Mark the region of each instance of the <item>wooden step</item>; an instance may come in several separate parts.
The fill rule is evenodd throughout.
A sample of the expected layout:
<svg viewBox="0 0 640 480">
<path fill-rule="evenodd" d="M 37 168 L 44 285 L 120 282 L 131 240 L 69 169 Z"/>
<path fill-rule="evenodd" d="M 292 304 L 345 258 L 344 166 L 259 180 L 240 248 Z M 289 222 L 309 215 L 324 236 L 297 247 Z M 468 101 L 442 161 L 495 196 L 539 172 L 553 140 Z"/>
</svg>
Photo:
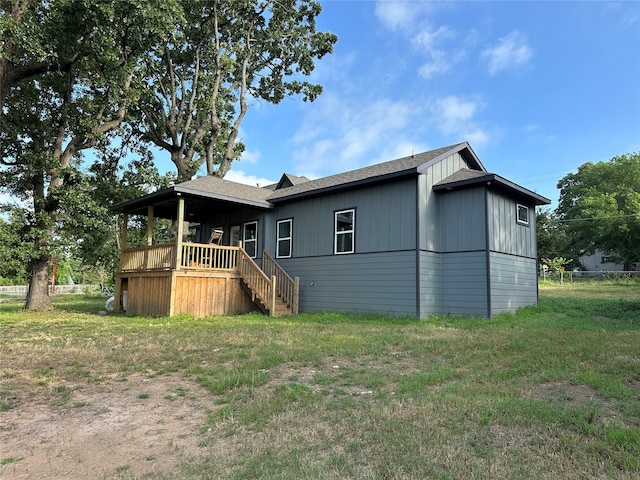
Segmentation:
<svg viewBox="0 0 640 480">
<path fill-rule="evenodd" d="M 252 301 L 264 314 L 269 315 L 271 314 L 269 306 L 259 297 L 255 293 L 247 283 L 243 280 L 240 281 L 241 285 L 245 292 L 250 296 Z M 292 311 L 290 304 L 284 303 L 282 300 L 282 295 L 277 293 L 277 298 L 273 314 L 274 316 L 291 315 Z"/>
</svg>

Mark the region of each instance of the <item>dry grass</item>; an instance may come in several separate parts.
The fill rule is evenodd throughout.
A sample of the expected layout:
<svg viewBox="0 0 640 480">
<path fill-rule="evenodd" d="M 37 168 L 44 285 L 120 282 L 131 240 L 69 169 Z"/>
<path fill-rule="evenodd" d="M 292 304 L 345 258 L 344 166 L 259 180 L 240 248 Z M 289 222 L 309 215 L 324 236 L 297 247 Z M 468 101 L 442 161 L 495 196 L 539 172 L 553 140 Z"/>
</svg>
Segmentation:
<svg viewBox="0 0 640 480">
<path fill-rule="evenodd" d="M 0 410 L 11 411 L 37 404 L 68 411 L 92 389 L 99 389 L 111 382 L 145 376 L 156 380 L 178 375 L 205 388 L 196 449 L 182 455 L 183 464 L 169 471 L 140 472 L 133 461 L 127 469 L 111 470 L 109 478 L 324 478 L 398 478 L 555 478 L 571 479 L 594 478 L 631 479 L 640 475 L 640 286 L 541 286 L 542 306 L 491 320 L 447 317 L 425 321 L 331 314 L 274 319 L 253 315 L 196 320 L 189 318 L 159 319 L 95 315 L 100 303 L 89 297 L 64 297 L 66 312 L 35 316 L 5 305 L 0 312 Z M 10 452 L 0 455 L 0 475 L 24 461 Z"/>
</svg>

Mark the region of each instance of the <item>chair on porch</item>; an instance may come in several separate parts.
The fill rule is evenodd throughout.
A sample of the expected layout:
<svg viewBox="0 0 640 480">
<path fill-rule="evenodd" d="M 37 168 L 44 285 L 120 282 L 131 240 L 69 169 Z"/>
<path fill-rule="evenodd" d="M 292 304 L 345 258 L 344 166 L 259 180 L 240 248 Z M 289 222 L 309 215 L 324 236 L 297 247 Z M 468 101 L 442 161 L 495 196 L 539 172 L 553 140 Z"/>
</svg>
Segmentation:
<svg viewBox="0 0 640 480">
<path fill-rule="evenodd" d="M 217 245 L 221 245 L 224 231 L 219 229 L 213 229 L 208 242 L 210 244 Z"/>
<path fill-rule="evenodd" d="M 215 254 L 212 250 L 207 249 L 203 254 L 200 260 L 200 267 L 212 268 Z M 213 229 L 207 243 L 210 245 L 221 246 L 224 232 L 222 229 Z"/>
</svg>

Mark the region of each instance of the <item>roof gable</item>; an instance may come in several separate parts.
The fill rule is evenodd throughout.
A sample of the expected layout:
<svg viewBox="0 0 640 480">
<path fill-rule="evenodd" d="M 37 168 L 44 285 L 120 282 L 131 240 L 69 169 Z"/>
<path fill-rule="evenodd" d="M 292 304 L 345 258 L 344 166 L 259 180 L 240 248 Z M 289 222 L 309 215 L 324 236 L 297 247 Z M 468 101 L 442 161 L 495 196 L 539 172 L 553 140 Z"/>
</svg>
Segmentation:
<svg viewBox="0 0 640 480">
<path fill-rule="evenodd" d="M 310 181 L 311 180 L 304 176 L 296 176 L 286 173 L 284 173 L 279 181 L 273 190 L 277 190 L 289 187 L 300 184 Z"/>
</svg>

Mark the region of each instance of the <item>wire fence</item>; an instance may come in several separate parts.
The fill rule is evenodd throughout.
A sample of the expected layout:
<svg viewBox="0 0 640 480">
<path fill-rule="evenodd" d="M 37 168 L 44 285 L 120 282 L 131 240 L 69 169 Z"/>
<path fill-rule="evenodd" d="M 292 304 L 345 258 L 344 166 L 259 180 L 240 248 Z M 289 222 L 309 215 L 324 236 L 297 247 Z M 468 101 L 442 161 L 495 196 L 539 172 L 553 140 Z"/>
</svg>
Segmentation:
<svg viewBox="0 0 640 480">
<path fill-rule="evenodd" d="M 607 270 L 594 271 L 570 270 L 565 272 L 551 271 L 542 271 L 539 275 L 540 279 L 551 281 L 556 281 L 561 283 L 566 282 L 572 283 L 582 282 L 586 283 L 595 282 L 632 283 L 640 283 L 640 271 L 605 271 Z"/>
<path fill-rule="evenodd" d="M 96 291 L 101 290 L 100 285 L 82 284 L 75 284 L 71 285 L 55 285 L 55 290 L 53 293 L 59 294 L 70 293 L 83 293 L 87 291 Z M 0 286 L 0 294 L 15 296 L 25 296 L 30 288 L 26 285 L 16 285 L 14 286 Z M 48 289 L 51 294 L 52 288 L 49 284 Z"/>
</svg>

